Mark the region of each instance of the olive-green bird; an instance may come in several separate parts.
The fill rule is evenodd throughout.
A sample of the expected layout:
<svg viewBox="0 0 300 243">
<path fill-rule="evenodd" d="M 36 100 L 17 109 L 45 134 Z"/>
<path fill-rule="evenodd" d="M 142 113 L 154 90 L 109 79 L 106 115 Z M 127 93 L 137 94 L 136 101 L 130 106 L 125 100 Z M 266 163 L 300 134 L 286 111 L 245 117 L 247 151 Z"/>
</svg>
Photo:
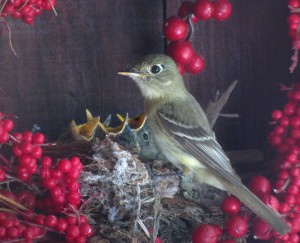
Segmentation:
<svg viewBox="0 0 300 243">
<path fill-rule="evenodd" d="M 290 231 L 289 227 L 282 219 L 280 214 L 267 206 L 244 185 L 239 177 L 234 171 L 228 158 L 220 145 L 217 141 L 204 112 L 199 104 L 193 96 L 188 92 L 173 60 L 168 56 L 161 54 L 147 55 L 142 61 L 127 72 L 119 72 L 119 74 L 127 76 L 133 79 L 140 89 L 143 96 L 147 118 L 150 128 L 158 147 L 167 158 L 171 162 L 180 169 L 187 169 L 193 171 L 201 182 L 205 183 L 220 189 L 225 190 L 234 195 L 239 199 L 258 216 L 269 224 L 273 229 L 281 234 L 284 234 Z"/>
</svg>

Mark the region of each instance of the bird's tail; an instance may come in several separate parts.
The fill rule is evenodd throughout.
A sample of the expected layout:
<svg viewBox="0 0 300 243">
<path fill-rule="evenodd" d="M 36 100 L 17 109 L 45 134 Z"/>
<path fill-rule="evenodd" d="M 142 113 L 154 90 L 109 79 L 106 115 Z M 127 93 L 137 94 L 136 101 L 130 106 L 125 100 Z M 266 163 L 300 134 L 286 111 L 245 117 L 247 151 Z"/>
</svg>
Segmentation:
<svg viewBox="0 0 300 243">
<path fill-rule="evenodd" d="M 259 217 L 267 223 L 276 231 L 282 235 L 287 233 L 290 231 L 290 227 L 288 226 L 286 222 L 284 222 L 280 214 L 276 211 L 266 205 L 244 185 L 237 186 L 231 185 L 227 185 L 225 186 L 227 190 L 227 191 L 234 195 L 238 198 L 252 211 Z"/>
</svg>

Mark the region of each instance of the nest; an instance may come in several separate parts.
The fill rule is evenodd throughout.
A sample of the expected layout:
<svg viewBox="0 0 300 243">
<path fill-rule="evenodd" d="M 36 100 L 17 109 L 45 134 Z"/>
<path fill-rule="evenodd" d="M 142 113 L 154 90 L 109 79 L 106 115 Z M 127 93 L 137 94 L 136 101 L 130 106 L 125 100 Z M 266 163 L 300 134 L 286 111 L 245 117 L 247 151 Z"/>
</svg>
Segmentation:
<svg viewBox="0 0 300 243">
<path fill-rule="evenodd" d="M 81 195 L 86 200 L 81 207 L 85 215 L 89 215 L 95 226 L 95 233 L 90 242 L 116 243 L 135 242 L 155 242 L 158 236 L 163 242 L 191 242 L 191 237 L 194 227 L 200 224 L 207 223 L 219 224 L 223 229 L 224 217 L 220 210 L 220 205 L 226 193 L 205 184 L 200 184 L 191 173 L 183 175 L 169 163 L 156 146 L 149 130 L 145 114 L 132 118 L 117 115 L 121 123 L 118 127 L 110 127 L 110 117 L 100 123 L 100 117 L 95 117 L 87 110 L 87 123 L 77 125 L 73 120 L 68 129 L 60 138 L 63 142 L 48 148 L 51 155 L 56 154 L 60 157 L 75 154 L 79 155 L 86 164 L 80 178 L 81 186 Z M 236 83 L 235 81 L 215 102 L 211 102 L 206 111 L 210 124 L 214 125 L 220 113 Z M 248 161 L 261 163 L 263 159 L 262 152 L 255 150 L 229 152 L 232 163 L 245 165 Z M 236 117 L 236 115 L 229 115 L 229 117 Z"/>
<path fill-rule="evenodd" d="M 165 242 L 190 242 L 193 228 L 202 223 L 215 223 L 223 226 L 223 216 L 219 207 L 225 193 L 204 184 L 200 184 L 194 179 L 192 174 L 182 176 L 171 164 L 160 161 L 152 162 L 151 166 L 140 159 L 137 154 L 131 152 L 108 137 L 103 140 L 90 142 L 78 142 L 70 144 L 62 144 L 51 148 L 48 153 L 66 156 L 68 153 L 72 154 L 76 151 L 80 151 L 80 155 L 86 162 L 80 179 L 81 185 L 81 196 L 86 199 L 82 207 L 83 211 L 94 223 L 95 233 L 89 242 L 116 242 L 120 243 L 131 242 L 154 242 L 157 236 Z"/>
</svg>

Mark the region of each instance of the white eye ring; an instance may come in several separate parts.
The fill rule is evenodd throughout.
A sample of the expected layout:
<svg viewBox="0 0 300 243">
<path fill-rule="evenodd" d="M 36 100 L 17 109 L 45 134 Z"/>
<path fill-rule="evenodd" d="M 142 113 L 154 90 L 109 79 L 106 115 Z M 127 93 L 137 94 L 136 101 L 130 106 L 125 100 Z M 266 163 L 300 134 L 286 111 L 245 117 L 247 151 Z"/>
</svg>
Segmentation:
<svg viewBox="0 0 300 243">
<path fill-rule="evenodd" d="M 151 65 L 150 72 L 153 74 L 158 74 L 164 69 L 164 65 L 162 64 L 156 64 L 152 66 Z"/>
</svg>

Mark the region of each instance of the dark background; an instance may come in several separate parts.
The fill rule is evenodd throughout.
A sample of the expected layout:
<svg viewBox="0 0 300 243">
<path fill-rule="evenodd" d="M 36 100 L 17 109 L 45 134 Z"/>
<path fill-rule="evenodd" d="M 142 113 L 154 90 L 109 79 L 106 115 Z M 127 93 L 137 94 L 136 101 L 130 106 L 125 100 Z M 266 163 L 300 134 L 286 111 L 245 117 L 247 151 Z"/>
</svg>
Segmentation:
<svg viewBox="0 0 300 243">
<path fill-rule="evenodd" d="M 0 110 L 5 113 L 16 114 L 19 118 L 16 122 L 16 130 L 21 131 L 32 128 L 36 123 L 50 139 L 55 139 L 63 128 L 73 119 L 80 123 L 85 121 L 85 108 L 104 119 L 109 114 L 129 112 L 132 117 L 143 111 L 142 98 L 136 86 L 128 79 L 117 75 L 117 71 L 134 64 L 145 54 L 164 52 L 165 44 L 162 32 L 164 19 L 176 13 L 182 1 L 176 0 L 159 1 L 155 0 L 122 0 L 117 1 L 105 0 L 57 0 L 57 18 L 50 10 L 37 17 L 33 26 L 29 26 L 16 19 L 7 18 L 7 22 L 12 30 L 12 41 L 18 56 L 14 56 L 8 45 L 8 36 L 4 27 L 0 36 Z M 292 54 L 286 21 L 288 13 L 287 1 L 261 0 L 244 1 L 232 0 L 233 10 L 231 18 L 223 22 L 213 20 L 197 23 L 193 44 L 196 51 L 205 57 L 207 68 L 201 74 L 184 76 L 188 88 L 204 106 L 213 99 L 217 90 L 224 91 L 235 79 L 240 80 L 223 112 L 240 114 L 240 119 L 230 119 L 220 118 L 216 125 L 215 130 L 220 142 L 227 149 L 261 148 L 266 145 L 266 137 L 269 129 L 270 113 L 276 107 L 280 108 L 284 103 L 284 94 L 279 91 L 279 83 L 290 84 L 292 77 L 289 73 L 290 58 Z"/>
</svg>

